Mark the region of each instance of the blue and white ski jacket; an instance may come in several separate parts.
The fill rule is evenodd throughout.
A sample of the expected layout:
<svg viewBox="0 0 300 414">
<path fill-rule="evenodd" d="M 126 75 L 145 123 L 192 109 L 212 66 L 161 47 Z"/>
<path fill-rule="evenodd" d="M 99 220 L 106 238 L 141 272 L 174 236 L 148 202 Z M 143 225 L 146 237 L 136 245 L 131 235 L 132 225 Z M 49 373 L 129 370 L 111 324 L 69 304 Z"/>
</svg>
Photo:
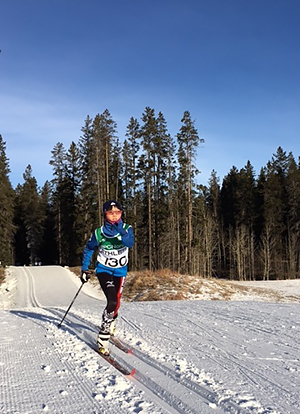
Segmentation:
<svg viewBox="0 0 300 414">
<path fill-rule="evenodd" d="M 123 277 L 127 275 L 128 254 L 129 250 L 134 244 L 134 235 L 132 227 L 128 224 L 122 223 L 122 235 L 116 230 L 115 226 L 105 221 L 105 224 L 94 231 L 86 245 L 83 252 L 82 271 L 88 270 L 93 253 L 98 249 L 97 259 L 95 269 L 96 273 L 106 272 L 118 277 Z"/>
</svg>

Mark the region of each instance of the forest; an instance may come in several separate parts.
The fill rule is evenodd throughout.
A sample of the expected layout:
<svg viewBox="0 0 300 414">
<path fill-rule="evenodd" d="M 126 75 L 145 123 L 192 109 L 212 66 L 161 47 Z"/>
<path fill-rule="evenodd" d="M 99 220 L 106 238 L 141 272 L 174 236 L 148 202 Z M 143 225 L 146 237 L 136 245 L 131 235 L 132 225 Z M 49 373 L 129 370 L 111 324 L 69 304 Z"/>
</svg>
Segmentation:
<svg viewBox="0 0 300 414">
<path fill-rule="evenodd" d="M 108 199 L 116 199 L 122 203 L 126 222 L 132 225 L 135 235 L 135 244 L 130 253 L 130 271 L 146 269 L 152 271 L 167 269 L 177 273 L 235 280 L 267 280 L 295 278 L 300 277 L 300 162 L 280 147 L 256 176 L 250 161 L 240 170 L 233 166 L 221 183 L 213 169 L 207 186 L 197 184 L 196 176 L 199 172 L 195 162 L 197 151 L 201 142 L 195 123 L 189 111 L 185 111 L 181 120 L 181 127 L 174 138 L 169 134 L 166 119 L 160 111 L 157 115 L 153 108 L 146 107 L 140 119 L 130 118 L 122 145 L 117 134 L 117 126 L 108 109 L 94 117 L 87 116 L 83 123 L 80 138 L 66 149 L 61 141 L 55 145 L 48 160 L 53 170 L 53 178 L 39 188 L 31 166 L 27 166 L 23 176 L 24 182 L 13 189 L 9 179 L 10 167 L 6 152 L 5 137 L 0 136 L 0 260 L 2 266 L 12 265 L 57 264 L 71 266 L 80 266 L 83 249 L 93 230 L 103 223 L 102 204 Z"/>
</svg>

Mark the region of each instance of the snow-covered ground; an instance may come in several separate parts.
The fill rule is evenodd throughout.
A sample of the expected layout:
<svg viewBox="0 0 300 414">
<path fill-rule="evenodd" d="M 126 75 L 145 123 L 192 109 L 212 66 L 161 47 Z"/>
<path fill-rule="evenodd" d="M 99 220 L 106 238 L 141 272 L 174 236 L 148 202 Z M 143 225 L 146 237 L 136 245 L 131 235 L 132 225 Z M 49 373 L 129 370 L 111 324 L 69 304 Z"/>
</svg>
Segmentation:
<svg viewBox="0 0 300 414">
<path fill-rule="evenodd" d="M 43 267 L 12 267 L 7 271 L 6 280 L 0 288 L 0 412 L 4 414 L 34 414 L 147 413 L 165 414 L 170 413 L 205 413 L 277 414 L 300 413 L 300 349 L 300 280 L 281 282 L 248 282 L 231 301 L 215 300 L 198 300 L 147 302 L 123 302 L 118 323 L 117 336 L 132 347 L 133 353 L 127 354 L 112 346 L 112 352 L 136 370 L 136 375 L 124 377 L 93 350 L 101 314 L 106 302 L 100 292 L 89 283 L 84 286 L 60 329 L 57 327 L 80 285 L 79 279 L 67 269 L 53 266 Z M 280 301 L 275 302 L 276 295 L 268 295 L 269 288 L 278 293 Z M 260 296 L 254 287 L 262 288 Z"/>
</svg>

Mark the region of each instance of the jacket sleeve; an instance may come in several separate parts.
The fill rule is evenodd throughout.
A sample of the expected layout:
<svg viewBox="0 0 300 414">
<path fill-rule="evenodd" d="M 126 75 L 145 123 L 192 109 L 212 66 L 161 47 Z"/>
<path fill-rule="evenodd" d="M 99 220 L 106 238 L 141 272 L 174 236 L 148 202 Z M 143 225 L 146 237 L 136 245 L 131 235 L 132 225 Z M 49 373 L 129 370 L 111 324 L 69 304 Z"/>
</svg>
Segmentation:
<svg viewBox="0 0 300 414">
<path fill-rule="evenodd" d="M 86 245 L 83 252 L 82 266 L 81 267 L 82 271 L 88 270 L 92 256 L 94 252 L 98 247 L 98 242 L 96 238 L 95 232 L 94 232 L 89 240 Z"/>
<path fill-rule="evenodd" d="M 121 236 L 123 244 L 129 248 L 131 248 L 134 244 L 134 236 L 133 229 L 130 225 L 126 231 L 126 234 L 125 234 Z"/>
</svg>

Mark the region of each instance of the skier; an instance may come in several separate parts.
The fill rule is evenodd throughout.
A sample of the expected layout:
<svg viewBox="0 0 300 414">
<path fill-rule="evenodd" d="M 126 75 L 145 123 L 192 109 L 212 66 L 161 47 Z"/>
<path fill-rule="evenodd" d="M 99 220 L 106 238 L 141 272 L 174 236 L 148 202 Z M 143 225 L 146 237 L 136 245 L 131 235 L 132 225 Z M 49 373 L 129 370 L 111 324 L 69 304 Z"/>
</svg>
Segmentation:
<svg viewBox="0 0 300 414">
<path fill-rule="evenodd" d="M 116 321 L 118 314 L 122 292 L 127 272 L 128 252 L 134 243 L 134 235 L 132 227 L 128 224 L 123 223 L 122 218 L 123 209 L 120 203 L 114 200 L 108 200 L 103 205 L 104 225 L 96 229 L 87 243 L 83 253 L 83 257 L 81 269 L 81 279 L 82 283 L 88 282 L 90 270 L 88 270 L 91 258 L 95 250 L 98 250 L 95 272 L 107 300 L 107 304 L 102 315 L 102 321 L 97 340 L 98 350 L 105 355 L 109 355 L 109 337 L 115 333 Z"/>
</svg>

